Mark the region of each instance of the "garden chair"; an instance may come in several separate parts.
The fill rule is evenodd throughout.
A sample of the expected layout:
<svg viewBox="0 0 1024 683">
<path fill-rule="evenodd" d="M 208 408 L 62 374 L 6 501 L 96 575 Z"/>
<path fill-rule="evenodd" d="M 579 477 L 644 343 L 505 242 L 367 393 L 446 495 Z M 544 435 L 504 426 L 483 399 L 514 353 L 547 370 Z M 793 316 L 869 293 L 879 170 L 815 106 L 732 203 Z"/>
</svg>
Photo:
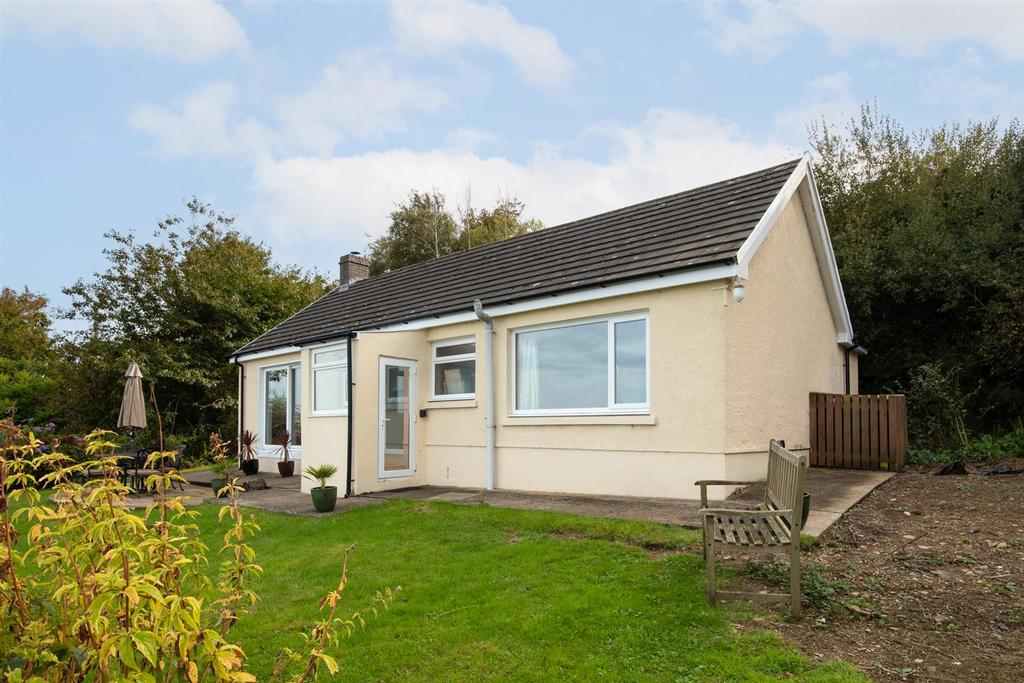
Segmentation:
<svg viewBox="0 0 1024 683">
<path fill-rule="evenodd" d="M 145 468 L 146 462 L 149 452 L 144 449 L 139 449 L 135 455 L 133 464 L 134 470 L 131 475 L 132 484 L 132 488 L 137 491 L 144 491 L 146 478 L 152 475 L 166 473 L 166 469 Z M 174 459 L 176 463 L 180 460 L 185 446 L 179 446 L 176 450 L 176 454 Z M 183 485 L 180 481 L 171 480 L 171 488 L 176 487 L 183 491 Z"/>
<path fill-rule="evenodd" d="M 709 507 L 706 487 L 714 485 L 748 485 L 762 482 L 713 480 L 698 481 L 701 491 L 701 516 L 703 529 L 708 601 L 714 605 L 717 599 L 789 600 L 792 615 L 798 616 L 801 608 L 800 573 L 800 532 L 803 527 L 803 500 L 808 461 L 807 456 L 792 454 L 778 442 L 772 439 L 769 448 L 765 493 L 762 503 L 752 507 L 729 503 L 728 507 Z M 715 552 L 725 547 L 742 552 L 789 554 L 790 564 L 790 593 L 748 593 L 717 590 L 715 580 Z"/>
</svg>

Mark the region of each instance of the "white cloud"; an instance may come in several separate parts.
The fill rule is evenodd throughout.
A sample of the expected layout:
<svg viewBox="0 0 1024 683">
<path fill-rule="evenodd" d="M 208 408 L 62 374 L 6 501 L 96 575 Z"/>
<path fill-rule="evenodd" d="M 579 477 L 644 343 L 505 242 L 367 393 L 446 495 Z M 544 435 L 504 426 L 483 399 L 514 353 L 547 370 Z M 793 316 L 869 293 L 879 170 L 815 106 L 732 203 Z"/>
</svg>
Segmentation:
<svg viewBox="0 0 1024 683">
<path fill-rule="evenodd" d="M 258 96 L 245 97 L 234 84 L 223 82 L 207 83 L 186 94 L 171 108 L 150 103 L 137 106 L 127 117 L 131 127 L 152 137 L 159 152 L 169 156 L 194 156 L 207 159 L 232 155 L 291 154 L 308 153 L 329 156 L 340 142 L 403 131 L 408 113 L 438 112 L 449 102 L 446 92 L 434 81 L 398 74 L 387 61 L 364 53 L 348 55 L 326 68 L 320 78 L 309 88 L 295 93 L 269 93 L 262 89 Z M 273 120 L 266 124 L 253 118 L 240 116 L 237 111 L 253 105 L 260 109 L 270 109 Z"/>
<path fill-rule="evenodd" d="M 484 145 L 492 142 L 497 139 L 495 135 L 486 131 L 472 127 L 464 127 L 451 131 L 446 136 L 446 142 L 448 147 L 460 151 L 472 151 Z"/>
<path fill-rule="evenodd" d="M 799 26 L 790 12 L 781 4 L 767 0 L 743 0 L 742 5 L 747 11 L 745 16 L 738 18 L 731 15 L 728 6 L 708 0 L 703 5 L 704 15 L 711 26 L 705 33 L 722 52 L 728 55 L 747 53 L 762 59 L 773 57 L 782 51 L 786 41 L 799 30 Z"/>
<path fill-rule="evenodd" d="M 796 156 L 798 152 L 780 143 L 750 141 L 730 125 L 715 119 L 672 110 L 653 110 L 636 127 L 609 123 L 587 132 L 589 136 L 601 136 L 612 153 L 609 159 L 599 162 L 561 154 L 554 145 L 539 144 L 530 158 L 521 164 L 503 157 L 446 149 L 419 152 L 402 149 L 327 158 L 303 156 L 260 160 L 254 167 L 255 190 L 263 197 L 256 210 L 271 232 L 276 246 L 286 247 L 307 240 L 349 248 L 366 243 L 365 235 L 376 235 L 385 228 L 388 212 L 413 188 L 437 188 L 449 197 L 461 197 L 471 185 L 475 200 L 485 205 L 502 193 L 515 195 L 525 202 L 530 215 L 552 225 L 771 165 Z"/>
<path fill-rule="evenodd" d="M 278 114 L 285 125 L 285 134 L 292 143 L 318 153 L 329 154 L 339 142 L 351 137 L 362 138 L 404 130 L 407 113 L 413 112 L 436 112 L 448 103 L 448 95 L 436 81 L 399 74 L 385 59 L 370 53 L 349 54 L 325 69 L 319 81 L 306 91 L 283 99 L 277 107 Z"/>
<path fill-rule="evenodd" d="M 252 119 L 235 120 L 231 112 L 238 99 L 237 89 L 232 83 L 214 82 L 203 85 L 183 98 L 177 110 L 151 104 L 143 104 L 128 114 L 128 122 L 131 127 L 152 137 L 159 151 L 169 156 L 192 156 L 205 159 L 241 154 L 265 153 L 276 135 L 260 123 Z"/>
<path fill-rule="evenodd" d="M 793 4 L 800 18 L 827 35 L 835 48 L 841 51 L 862 43 L 876 44 L 892 49 L 901 54 L 918 56 L 926 53 L 941 44 L 965 41 L 985 45 L 1010 60 L 1024 59 L 1024 3 L 1000 0 L 978 0 L 971 2 L 940 0 L 927 3 L 903 0 L 888 2 L 833 2 L 829 3 L 801 2 Z"/>
<path fill-rule="evenodd" d="M 969 48 L 962 52 L 951 65 L 932 68 L 923 75 L 923 100 L 932 103 L 954 104 L 962 116 L 977 119 L 986 119 L 998 115 L 1004 123 L 1013 118 L 1021 118 L 1024 107 L 1024 93 L 1003 83 L 994 82 L 985 77 L 986 63 L 976 50 Z"/>
<path fill-rule="evenodd" d="M 189 2 L 142 2 L 120 1 L 94 2 L 31 2 L 20 0 L 3 3 L 4 32 L 24 31 L 44 40 L 58 40 L 70 35 L 107 50 L 128 49 L 141 51 L 157 57 L 186 62 L 209 60 L 234 52 L 239 53 L 246 51 L 247 41 L 244 30 L 231 13 L 212 0 L 193 0 Z"/>
<path fill-rule="evenodd" d="M 820 123 L 823 119 L 831 124 L 844 123 L 859 112 L 860 102 L 852 95 L 850 76 L 845 72 L 839 72 L 812 79 L 805 88 L 805 93 L 799 102 L 776 113 L 775 122 L 777 128 L 794 139 L 806 140 L 808 127 L 813 123 Z"/>
<path fill-rule="evenodd" d="M 706 13 L 711 24 L 710 34 L 713 42 L 727 54 L 746 52 L 759 56 L 771 56 L 779 52 L 800 29 L 809 26 L 826 35 L 834 52 L 844 52 L 860 45 L 875 45 L 889 49 L 901 55 L 920 56 L 943 44 L 965 42 L 986 46 L 1008 60 L 1024 60 L 1024 3 L 989 0 L 970 2 L 943 0 L 924 2 L 909 0 L 892 0 L 887 2 L 786 0 L 775 2 L 768 0 L 745 0 L 742 16 L 733 16 L 719 6 L 709 5 Z"/>
<path fill-rule="evenodd" d="M 448 2 L 396 1 L 391 6 L 392 22 L 399 45 L 407 51 L 434 55 L 454 51 L 464 47 L 479 47 L 495 50 L 505 55 L 516 67 L 527 82 L 538 87 L 553 88 L 564 84 L 572 71 L 572 63 L 562 51 L 554 35 L 547 30 L 519 22 L 507 8 L 494 4 L 479 4 L 464 0 L 453 0 Z"/>
</svg>

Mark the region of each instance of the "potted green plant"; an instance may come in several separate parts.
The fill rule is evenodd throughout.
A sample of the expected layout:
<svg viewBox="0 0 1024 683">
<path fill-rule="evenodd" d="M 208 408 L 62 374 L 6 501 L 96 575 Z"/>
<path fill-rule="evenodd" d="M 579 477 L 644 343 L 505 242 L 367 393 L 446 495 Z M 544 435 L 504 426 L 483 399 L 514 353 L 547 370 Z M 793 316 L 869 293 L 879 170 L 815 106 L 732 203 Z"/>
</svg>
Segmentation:
<svg viewBox="0 0 1024 683">
<path fill-rule="evenodd" d="M 241 432 L 239 436 L 239 466 L 245 475 L 253 476 L 259 472 L 259 460 L 256 454 L 258 442 L 258 438 L 256 434 L 246 429 Z"/>
<path fill-rule="evenodd" d="M 289 449 L 291 441 L 289 430 L 282 430 L 279 435 L 278 441 L 281 458 L 277 464 L 279 472 L 281 477 L 290 477 L 294 475 L 295 462 L 290 459 L 290 454 Z"/>
<path fill-rule="evenodd" d="M 308 467 L 304 470 L 306 478 L 317 482 L 318 485 L 310 490 L 311 498 L 316 512 L 329 512 L 335 509 L 337 498 L 337 486 L 327 486 L 327 480 L 336 474 L 338 470 L 336 466 L 328 464 Z"/>
</svg>

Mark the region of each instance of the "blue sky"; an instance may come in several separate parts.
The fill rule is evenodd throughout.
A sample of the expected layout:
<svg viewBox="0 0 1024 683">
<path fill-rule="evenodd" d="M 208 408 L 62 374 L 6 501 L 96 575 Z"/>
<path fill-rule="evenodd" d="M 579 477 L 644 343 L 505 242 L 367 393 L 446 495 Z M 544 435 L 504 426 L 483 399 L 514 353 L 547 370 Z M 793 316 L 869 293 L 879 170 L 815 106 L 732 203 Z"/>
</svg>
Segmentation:
<svg viewBox="0 0 1024 683">
<path fill-rule="evenodd" d="M 471 192 L 475 204 L 489 204 L 500 192 L 524 199 L 529 214 L 549 225 L 784 161 L 807 149 L 806 123 L 822 117 L 841 124 L 869 99 L 913 129 L 953 119 L 1024 115 L 1024 3 L 811 3 L 805 2 L 677 3 L 301 3 L 297 2 L 33 3 L 2 1 L 0 18 L 0 285 L 41 291 L 61 306 L 60 288 L 103 267 L 104 230 L 133 229 L 144 235 L 192 194 L 239 218 L 239 228 L 271 245 L 278 260 L 334 273 L 338 254 L 361 248 L 387 226 L 387 213 L 413 188 L 438 188 L 455 203 Z"/>
</svg>

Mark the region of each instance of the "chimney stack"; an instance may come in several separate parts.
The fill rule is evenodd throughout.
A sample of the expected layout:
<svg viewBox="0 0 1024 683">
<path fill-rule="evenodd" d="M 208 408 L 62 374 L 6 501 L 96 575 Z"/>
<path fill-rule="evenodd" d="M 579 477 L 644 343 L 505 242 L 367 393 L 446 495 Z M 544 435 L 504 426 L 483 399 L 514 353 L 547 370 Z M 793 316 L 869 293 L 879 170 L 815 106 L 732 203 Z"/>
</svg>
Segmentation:
<svg viewBox="0 0 1024 683">
<path fill-rule="evenodd" d="M 349 285 L 359 280 L 365 279 L 369 277 L 369 268 L 370 262 L 357 251 L 353 251 L 348 254 L 342 256 L 339 260 L 339 268 L 340 276 L 339 285 L 344 286 Z"/>
</svg>

